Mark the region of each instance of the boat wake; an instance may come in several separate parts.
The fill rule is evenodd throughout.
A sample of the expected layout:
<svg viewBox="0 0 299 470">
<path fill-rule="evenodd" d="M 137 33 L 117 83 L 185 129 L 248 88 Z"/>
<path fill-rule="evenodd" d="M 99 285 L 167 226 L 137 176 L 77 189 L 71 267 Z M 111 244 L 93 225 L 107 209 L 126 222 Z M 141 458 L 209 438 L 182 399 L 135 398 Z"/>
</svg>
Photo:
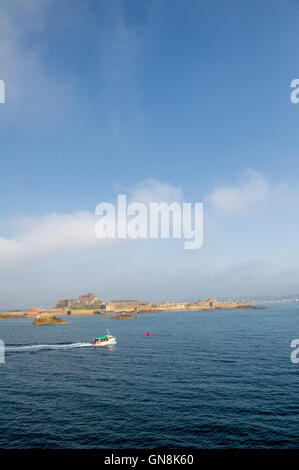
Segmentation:
<svg viewBox="0 0 299 470">
<path fill-rule="evenodd" d="M 37 344 L 33 345 L 13 346 L 6 346 L 5 348 L 5 352 L 20 352 L 46 350 L 72 349 L 74 348 L 87 347 L 93 346 L 93 344 L 91 343 L 69 343 L 67 344 Z"/>
</svg>

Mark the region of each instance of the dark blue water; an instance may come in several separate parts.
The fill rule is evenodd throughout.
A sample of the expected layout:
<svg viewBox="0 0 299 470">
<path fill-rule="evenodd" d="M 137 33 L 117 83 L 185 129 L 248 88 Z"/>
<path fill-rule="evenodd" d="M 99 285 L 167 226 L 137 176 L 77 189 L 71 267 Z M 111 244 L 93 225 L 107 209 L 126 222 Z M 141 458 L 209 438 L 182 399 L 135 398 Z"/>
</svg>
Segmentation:
<svg viewBox="0 0 299 470">
<path fill-rule="evenodd" d="M 0 366 L 0 447 L 80 448 L 173 447 L 218 448 L 293 448 L 299 445 L 298 417 L 299 413 L 299 366 L 290 362 L 290 342 L 299 336 L 299 306 L 295 304 L 273 306 L 267 310 L 247 311 L 183 312 L 159 314 L 146 314 L 135 320 L 120 320 L 104 319 L 100 316 L 70 317 L 68 325 L 34 326 L 31 319 L 4 320 L 0 322 L 0 337 L 7 344 L 6 363 Z M 87 344 L 73 347 L 71 343 L 90 343 L 93 336 L 105 333 L 107 326 L 117 338 L 118 343 L 110 347 L 95 349 Z M 36 345 L 55 345 L 57 349 L 47 346 L 41 348 Z M 146 338 L 147 327 L 152 334 Z"/>
</svg>

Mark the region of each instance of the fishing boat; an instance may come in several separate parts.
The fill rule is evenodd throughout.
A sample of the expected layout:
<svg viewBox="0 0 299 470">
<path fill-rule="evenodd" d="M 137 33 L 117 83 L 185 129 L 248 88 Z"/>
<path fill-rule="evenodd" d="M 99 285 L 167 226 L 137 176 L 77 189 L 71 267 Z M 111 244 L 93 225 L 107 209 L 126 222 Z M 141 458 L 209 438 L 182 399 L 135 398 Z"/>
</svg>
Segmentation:
<svg viewBox="0 0 299 470">
<path fill-rule="evenodd" d="M 93 343 L 95 347 L 102 346 L 110 345 L 112 344 L 116 344 L 116 338 L 107 331 L 107 334 L 104 336 L 95 337 Z"/>
</svg>

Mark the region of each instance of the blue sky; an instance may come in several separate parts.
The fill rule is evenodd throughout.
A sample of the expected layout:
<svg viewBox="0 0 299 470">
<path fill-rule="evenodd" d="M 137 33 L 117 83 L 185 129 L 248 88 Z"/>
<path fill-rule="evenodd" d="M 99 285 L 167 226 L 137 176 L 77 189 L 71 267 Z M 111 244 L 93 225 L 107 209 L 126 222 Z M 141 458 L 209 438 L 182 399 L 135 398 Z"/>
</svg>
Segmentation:
<svg viewBox="0 0 299 470">
<path fill-rule="evenodd" d="M 3 0 L 0 7 L 0 77 L 6 84 L 6 103 L 0 105 L 1 164 L 0 183 L 0 253 L 1 267 L 0 306 L 13 307 L 22 304 L 51 304 L 57 297 L 76 296 L 90 289 L 106 299 L 123 297 L 160 298 L 202 298 L 210 295 L 223 296 L 269 295 L 298 292 L 298 138 L 299 106 L 290 102 L 290 81 L 299 77 L 298 46 L 299 4 L 294 0 L 235 1 L 121 0 L 64 0 Z M 100 246 L 85 232 L 98 202 L 114 200 L 119 188 L 131 195 L 137 188 L 152 192 L 154 200 L 166 186 L 170 195 L 177 194 L 186 201 L 205 203 L 205 246 L 196 253 L 186 253 L 179 242 L 131 242 Z M 73 233 L 73 223 L 82 234 L 78 240 Z"/>
</svg>

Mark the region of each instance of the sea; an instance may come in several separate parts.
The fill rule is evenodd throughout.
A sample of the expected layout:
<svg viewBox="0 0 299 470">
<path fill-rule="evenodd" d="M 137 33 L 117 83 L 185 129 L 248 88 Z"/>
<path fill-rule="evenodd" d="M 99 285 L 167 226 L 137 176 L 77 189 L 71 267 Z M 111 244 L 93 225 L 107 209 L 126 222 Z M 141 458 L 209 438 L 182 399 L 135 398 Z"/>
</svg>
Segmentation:
<svg viewBox="0 0 299 470">
<path fill-rule="evenodd" d="M 291 342 L 299 337 L 299 303 L 270 304 L 266 310 L 223 310 L 207 312 L 172 312 L 145 314 L 136 319 L 116 320 L 99 315 L 66 317 L 68 325 L 33 326 L 32 319 L 9 319 L 0 321 L 0 338 L 5 344 L 5 363 L 0 364 L 0 448 L 97 448 L 114 449 L 137 448 L 150 449 L 159 447 L 170 448 L 226 449 L 231 448 L 294 448 L 299 446 L 299 364 L 291 362 Z M 92 343 L 94 336 L 105 335 L 107 327 L 117 340 L 117 344 L 95 349 Z"/>
</svg>

